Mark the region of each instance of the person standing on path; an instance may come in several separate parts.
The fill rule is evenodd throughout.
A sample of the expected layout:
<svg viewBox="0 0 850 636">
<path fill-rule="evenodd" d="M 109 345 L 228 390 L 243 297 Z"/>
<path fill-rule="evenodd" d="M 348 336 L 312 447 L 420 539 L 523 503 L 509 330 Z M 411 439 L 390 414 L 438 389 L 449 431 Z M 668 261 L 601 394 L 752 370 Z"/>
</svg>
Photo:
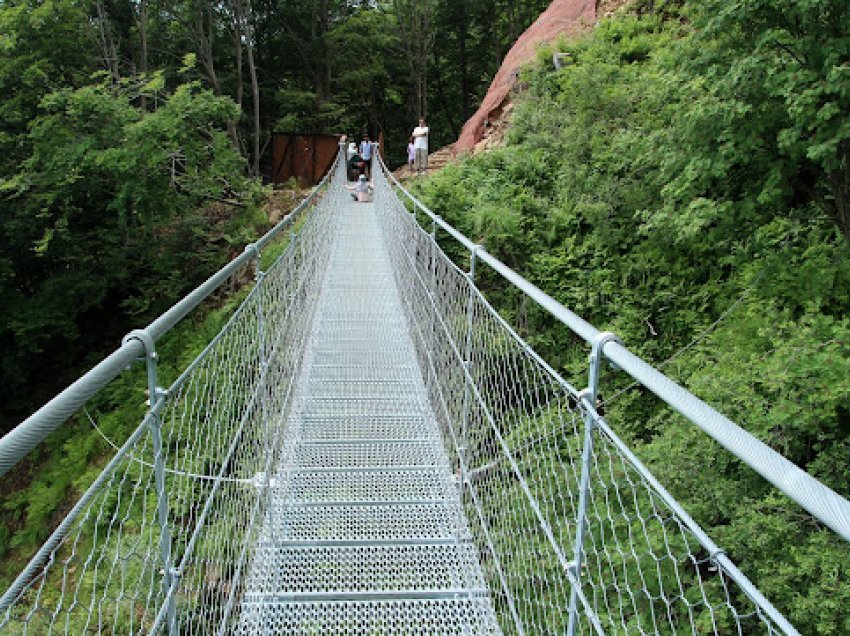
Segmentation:
<svg viewBox="0 0 850 636">
<path fill-rule="evenodd" d="M 414 139 L 415 159 L 415 168 L 417 175 L 426 173 L 428 166 L 428 141 L 429 129 L 426 124 L 424 117 L 419 118 L 419 125 L 413 131 L 412 135 Z"/>
<path fill-rule="evenodd" d="M 370 140 L 369 135 L 365 133 L 359 147 L 360 155 L 365 163 L 365 171 L 367 179 L 371 179 L 371 173 L 373 150 L 373 144 Z"/>
<path fill-rule="evenodd" d="M 408 157 L 408 167 L 410 175 L 414 174 L 416 153 L 415 152 L 414 138 L 411 136 L 407 147 Z"/>
</svg>

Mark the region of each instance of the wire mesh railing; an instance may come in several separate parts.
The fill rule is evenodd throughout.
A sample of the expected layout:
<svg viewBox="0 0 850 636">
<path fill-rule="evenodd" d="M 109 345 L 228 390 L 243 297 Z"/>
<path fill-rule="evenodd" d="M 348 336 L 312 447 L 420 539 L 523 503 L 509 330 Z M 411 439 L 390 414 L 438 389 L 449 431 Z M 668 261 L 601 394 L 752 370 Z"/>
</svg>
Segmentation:
<svg viewBox="0 0 850 636">
<path fill-rule="evenodd" d="M 462 484 L 463 501 L 502 627 L 506 634 L 604 633 L 675 634 L 794 634 L 798 632 L 690 517 L 635 456 L 596 410 L 601 363 L 610 361 L 609 351 L 622 351 L 631 373 L 633 357 L 612 334 L 597 332 L 470 241 L 412 197 L 386 170 L 376 182 L 376 195 L 403 302 L 412 327 L 418 358 L 453 466 Z M 578 392 L 542 359 L 491 306 L 475 285 L 476 269 L 485 263 L 557 316 L 592 345 L 588 388 Z M 742 458 L 780 485 L 787 476 L 786 470 L 801 471 L 769 449 L 765 455 L 756 440 L 641 361 L 635 377 L 715 436 L 714 423 L 726 426 L 753 451 Z M 819 517 L 839 530 L 849 520 L 847 501 L 806 475 L 810 497 L 795 493 L 812 509 L 827 501 L 835 515 Z M 465 272 L 442 250 L 435 237 L 439 228 L 468 249 L 470 268 Z M 409 201 L 411 210 L 397 196 L 393 184 Z M 667 400 L 678 391 L 688 399 Z M 772 461 L 778 469 L 764 468 Z"/>
<path fill-rule="evenodd" d="M 305 219 L 298 227 L 291 219 L 249 248 L 243 261 L 257 264 L 256 282 L 218 335 L 166 390 L 158 387 L 156 342 L 148 329 L 131 333 L 123 346 L 140 341 L 145 356 L 150 407 L 146 415 L 2 599 L 0 634 L 205 634 L 225 633 L 234 621 L 259 523 L 268 505 L 269 489 L 265 479 L 279 458 L 281 430 L 285 423 L 333 237 L 334 211 L 339 205 L 344 174 L 340 165 L 296 212 Z M 287 246 L 266 272 L 260 271 L 260 249 L 275 235 L 289 230 Z"/>
</svg>

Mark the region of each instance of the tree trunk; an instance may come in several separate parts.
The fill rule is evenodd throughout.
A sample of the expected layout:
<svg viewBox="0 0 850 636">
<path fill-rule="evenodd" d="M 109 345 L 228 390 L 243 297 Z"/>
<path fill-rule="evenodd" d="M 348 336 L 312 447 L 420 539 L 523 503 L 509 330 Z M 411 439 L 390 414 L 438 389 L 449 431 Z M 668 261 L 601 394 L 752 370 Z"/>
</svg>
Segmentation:
<svg viewBox="0 0 850 636">
<path fill-rule="evenodd" d="M 439 100 L 442 112 L 444 113 L 453 136 L 458 137 L 460 132 L 452 112 L 453 110 L 446 96 L 444 84 L 440 70 L 440 57 L 436 47 L 433 52 L 434 56 L 434 66 L 437 70 L 435 83 L 437 96 Z"/>
<path fill-rule="evenodd" d="M 253 16 L 250 0 L 248 0 L 246 5 L 245 18 L 245 47 L 252 92 L 254 131 L 252 162 L 252 172 L 255 177 L 259 177 L 260 172 L 259 168 L 260 162 L 260 135 L 261 131 L 260 112 L 260 98 L 256 67 L 254 57 L 253 34 Z"/>
<path fill-rule="evenodd" d="M 517 30 L 517 11 L 516 2 L 508 2 L 508 42 L 515 42 L 518 36 Z"/>
<path fill-rule="evenodd" d="M 827 181 L 832 199 L 827 205 L 827 209 L 831 210 L 831 214 L 846 241 L 850 244 L 850 142 L 845 141 L 840 146 L 840 154 L 844 156 L 840 167 L 827 175 Z"/>
<path fill-rule="evenodd" d="M 434 41 L 434 34 L 432 28 L 432 18 L 434 6 L 433 0 L 394 0 L 393 6 L 398 19 L 410 71 L 416 101 L 415 106 L 417 117 L 427 117 L 427 69 Z"/>
<path fill-rule="evenodd" d="M 241 111 L 243 104 L 244 84 L 243 69 L 242 42 L 241 8 L 240 13 L 238 18 L 240 22 L 234 27 L 234 35 L 235 61 L 237 78 L 236 87 L 236 102 Z M 242 4 L 238 0 L 235 4 Z"/>
<path fill-rule="evenodd" d="M 321 94 L 326 102 L 332 100 L 332 66 L 331 51 L 327 41 L 327 35 L 330 29 L 330 17 L 328 0 L 322 0 L 321 5 L 321 31 L 319 44 L 322 50 L 322 82 L 323 82 Z"/>
<path fill-rule="evenodd" d="M 459 62 L 461 77 L 461 90 L 462 98 L 461 102 L 462 110 L 462 118 L 464 122 L 468 120 L 471 114 L 469 74 L 466 43 L 468 35 L 468 17 L 466 9 L 466 0 L 458 0 L 459 6 Z"/>
<path fill-rule="evenodd" d="M 148 68 L 148 49 L 147 26 L 147 0 L 140 0 L 139 7 L 138 24 L 141 50 L 140 53 L 140 71 L 143 77 L 147 76 Z M 147 111 L 147 96 L 142 92 L 141 99 L 141 107 L 142 111 Z"/>
<path fill-rule="evenodd" d="M 427 8 L 424 3 L 421 8 L 422 12 L 419 16 L 418 37 L 419 41 L 418 46 L 418 55 L 417 64 L 418 80 L 421 86 L 420 91 L 421 100 L 420 105 L 420 112 L 419 116 L 423 118 L 427 118 L 427 79 L 426 75 L 427 67 L 427 22 Z"/>
<path fill-rule="evenodd" d="M 243 73 L 243 60 L 242 53 L 244 29 L 244 19 L 242 7 L 242 0 L 231 0 L 230 4 L 232 13 L 232 32 L 235 57 L 236 75 L 236 96 L 235 100 L 241 113 L 243 107 L 244 82 Z M 239 132 L 235 121 L 229 119 L 228 124 L 228 133 L 237 151 L 247 160 L 246 153 L 243 153 L 242 143 L 239 136 Z"/>
<path fill-rule="evenodd" d="M 120 80 L 120 74 L 118 66 L 118 55 L 110 20 L 105 8 L 102 2 L 99 1 L 94 4 L 98 15 L 99 42 L 101 51 L 101 55 L 105 66 L 109 72 L 113 82 L 117 84 Z"/>
<path fill-rule="evenodd" d="M 221 90 L 214 62 L 213 46 L 211 29 L 212 25 L 212 9 L 208 3 L 195 0 L 194 7 L 196 14 L 191 29 L 196 45 L 200 62 L 215 95 L 221 95 Z"/>
</svg>

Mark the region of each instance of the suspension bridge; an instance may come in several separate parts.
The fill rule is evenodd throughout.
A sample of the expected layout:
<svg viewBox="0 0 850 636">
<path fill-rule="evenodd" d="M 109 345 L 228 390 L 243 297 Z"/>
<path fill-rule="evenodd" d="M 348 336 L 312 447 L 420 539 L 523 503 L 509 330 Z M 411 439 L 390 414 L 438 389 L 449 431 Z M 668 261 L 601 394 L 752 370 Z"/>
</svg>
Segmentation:
<svg viewBox="0 0 850 636">
<path fill-rule="evenodd" d="M 345 187 L 345 167 L 339 159 L 325 180 L 296 211 L 151 325 L 129 334 L 116 351 L 0 441 L 0 472 L 6 472 L 129 366 L 141 361 L 146 371 L 148 409 L 129 438 L 112 441 L 115 453 L 0 600 L 0 634 L 353 634 L 793 634 L 799 633 L 652 475 L 596 409 L 600 380 L 608 363 L 631 376 L 843 538 L 850 541 L 850 504 L 630 352 L 614 334 L 599 332 L 450 226 L 411 196 L 383 169 L 376 174 L 374 203 L 353 203 Z M 537 354 L 476 287 L 476 270 L 486 266 L 591 346 L 587 378 L 579 390 Z M 165 333 L 246 267 L 255 268 L 255 282 L 222 331 L 169 385 L 163 388 L 157 342 Z M 468 266 L 459 266 L 439 247 L 438 233 L 468 252 Z M 274 240 L 287 246 L 265 271 L 259 258 Z"/>
</svg>

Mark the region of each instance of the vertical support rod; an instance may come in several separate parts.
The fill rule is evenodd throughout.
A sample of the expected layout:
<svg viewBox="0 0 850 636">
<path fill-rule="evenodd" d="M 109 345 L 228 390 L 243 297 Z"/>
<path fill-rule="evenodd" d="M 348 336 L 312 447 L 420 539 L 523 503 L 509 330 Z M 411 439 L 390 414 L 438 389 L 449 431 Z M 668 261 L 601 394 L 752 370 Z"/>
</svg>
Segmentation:
<svg viewBox="0 0 850 636">
<path fill-rule="evenodd" d="M 259 386 L 261 425 L 264 437 L 264 460 L 263 465 L 269 465 L 270 456 L 273 448 L 271 431 L 268 429 L 269 423 L 266 386 L 268 367 L 268 355 L 266 338 L 265 311 L 263 293 L 265 274 L 262 270 L 260 251 L 254 243 L 245 247 L 245 252 L 252 252 L 255 260 L 255 284 L 257 288 L 257 350 L 259 369 Z"/>
<path fill-rule="evenodd" d="M 474 304 L 475 290 L 475 279 L 477 260 L 477 254 L 481 247 L 477 245 L 470 252 L 470 266 L 467 278 L 469 289 L 466 316 L 466 330 L 462 364 L 465 372 L 465 381 L 461 429 L 459 439 L 460 444 L 458 451 L 464 461 L 469 442 L 468 437 L 468 428 L 470 415 L 472 359 L 471 361 L 473 341 Z M 461 460 L 460 464 L 463 468 L 467 463 Z M 465 484 L 467 475 L 462 475 Z"/>
<path fill-rule="evenodd" d="M 263 436 L 262 442 L 264 446 L 262 458 L 258 467 L 262 476 L 261 485 L 257 490 L 257 501 L 263 510 L 268 510 L 270 505 L 272 480 L 270 473 L 275 454 L 274 433 L 270 430 L 271 422 L 268 412 L 268 377 L 270 345 L 267 341 L 267 332 L 265 320 L 264 284 L 266 279 L 266 273 L 262 270 L 261 253 L 257 246 L 253 244 L 246 247 L 246 251 L 253 251 L 255 259 L 255 283 L 257 290 L 257 324 L 259 376 L 258 380 L 259 386 L 260 429 Z M 232 609 L 228 606 L 225 610 L 229 613 Z M 252 528 L 245 528 L 250 533 Z M 232 602 L 232 596 L 227 602 Z"/>
<path fill-rule="evenodd" d="M 270 348 L 267 339 L 265 320 L 265 304 L 263 294 L 263 290 L 266 274 L 260 268 L 259 257 L 257 263 L 256 284 L 258 289 L 257 296 L 258 331 L 258 351 L 260 394 L 260 409 L 262 424 L 262 429 L 264 433 L 265 457 L 264 466 L 269 466 L 273 460 L 274 452 L 274 432 L 270 429 L 271 423 L 268 412 L 268 384 L 269 354 Z"/>
<path fill-rule="evenodd" d="M 293 270 L 298 270 L 303 264 L 302 258 L 301 260 L 295 252 L 299 249 L 296 241 L 298 235 L 293 225 L 290 231 L 290 244 L 287 249 L 290 250 Z M 297 286 L 288 281 L 287 283 L 291 287 L 288 296 L 287 316 L 290 316 L 296 297 L 296 292 Z M 296 280 L 303 280 L 303 272 L 299 271 L 294 275 L 291 277 Z"/>
<path fill-rule="evenodd" d="M 568 630 L 568 636 L 574 636 L 578 625 L 579 601 L 579 592 L 581 583 L 584 543 L 587 527 L 587 511 L 589 495 L 593 453 L 594 437 L 597 427 L 596 403 L 602 362 L 604 358 L 604 348 L 607 343 L 613 341 L 620 342 L 619 338 L 611 332 L 600 332 L 594 340 L 589 360 L 589 372 L 588 387 L 578 395 L 585 414 L 585 429 L 582 459 L 579 505 L 577 514 L 573 561 L 570 565 L 574 576 L 570 598 Z"/>
<path fill-rule="evenodd" d="M 427 263 L 428 271 L 427 282 L 427 294 L 432 297 L 436 298 L 437 282 L 438 277 L 437 270 L 437 265 L 439 257 L 439 249 L 436 238 L 437 225 L 435 220 L 432 225 L 431 240 L 428 246 Z M 439 336 L 440 322 L 438 312 L 441 310 L 435 306 L 429 313 L 430 322 L 428 332 L 429 339 L 426 345 L 427 350 L 435 354 L 437 350 L 437 344 L 439 340 Z M 415 219 L 415 208 L 414 206 L 414 221 Z"/>
<path fill-rule="evenodd" d="M 166 596 L 168 629 L 170 636 L 177 636 L 176 601 L 172 587 L 179 574 L 173 566 L 172 541 L 169 525 L 169 510 L 167 497 L 165 461 L 163 448 L 161 412 L 163 404 L 167 397 L 167 392 L 158 386 L 157 355 L 152 337 L 146 330 L 135 330 L 126 336 L 123 342 L 134 339 L 138 340 L 144 344 L 150 412 L 151 416 L 150 425 L 154 463 L 154 477 L 157 501 L 157 518 L 160 529 L 160 540 L 159 544 L 163 573 L 163 589 Z"/>
</svg>

